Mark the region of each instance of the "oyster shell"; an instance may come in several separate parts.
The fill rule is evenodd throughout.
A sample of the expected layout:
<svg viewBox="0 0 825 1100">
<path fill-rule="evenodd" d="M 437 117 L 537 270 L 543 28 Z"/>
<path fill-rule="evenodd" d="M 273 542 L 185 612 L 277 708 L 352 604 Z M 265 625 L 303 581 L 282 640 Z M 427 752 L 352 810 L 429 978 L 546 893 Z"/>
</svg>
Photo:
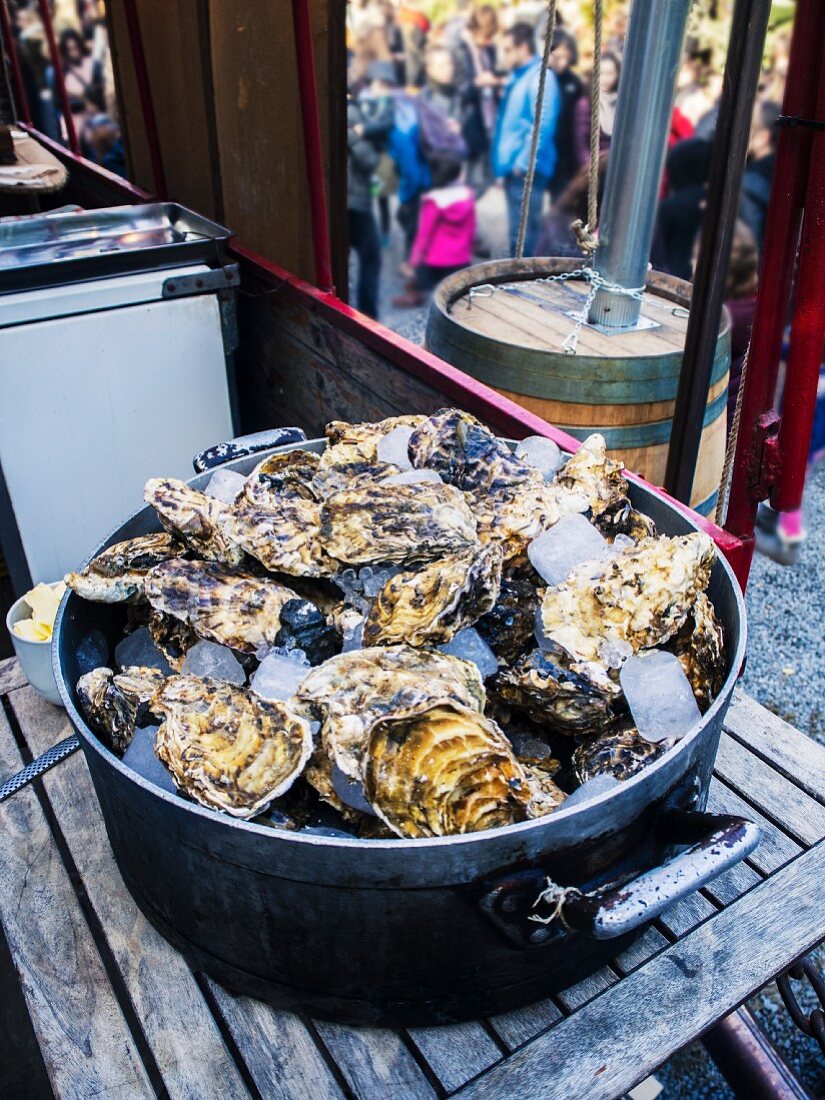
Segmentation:
<svg viewBox="0 0 825 1100">
<path fill-rule="evenodd" d="M 226 528 L 234 542 L 271 571 L 300 576 L 313 577 L 329 576 L 339 567 L 326 554 L 319 541 L 321 525 L 321 506 L 317 501 L 298 496 L 272 496 L 254 502 L 244 495 L 233 506 Z M 262 499 L 266 494 L 259 492 Z"/>
<path fill-rule="evenodd" d="M 499 546 L 492 544 L 485 547 L 477 546 L 453 555 L 438 559 L 416 572 L 403 572 L 393 577 L 386 583 L 369 611 L 364 625 L 363 638 L 365 646 L 403 642 L 413 646 L 437 645 L 448 642 L 459 630 L 471 625 L 494 606 L 500 589 L 502 556 Z"/>
<path fill-rule="evenodd" d="M 273 800 L 287 790 L 301 772 L 313 748 L 309 723 L 284 704 L 262 700 L 243 688 L 223 682 L 189 676 L 170 677 L 155 695 L 150 707 L 164 718 L 156 736 L 156 754 L 167 766 L 178 788 L 202 804 L 241 818 L 250 818 L 266 809 Z"/>
<path fill-rule="evenodd" d="M 684 624 L 698 594 L 707 587 L 715 554 L 714 544 L 704 532 L 694 532 L 685 536 L 650 538 L 606 561 L 584 563 L 573 570 L 565 582 L 546 591 L 541 606 L 541 621 L 545 635 L 565 650 L 578 662 L 604 663 L 604 646 L 629 646 L 632 652 L 666 643 Z"/>
<path fill-rule="evenodd" d="M 499 700 L 521 708 L 533 720 L 556 731 L 571 734 L 602 729 L 615 719 L 615 704 L 621 696 L 621 687 L 607 677 L 598 685 L 574 670 L 566 654 L 560 650 L 552 655 L 537 648 L 520 658 L 510 667 L 501 668 L 490 688 L 491 693 Z"/>
<path fill-rule="evenodd" d="M 348 564 L 426 562 L 476 544 L 476 523 L 462 493 L 447 484 L 426 482 L 406 485 L 378 485 L 374 483 L 347 489 L 333 494 L 323 502 L 321 517 L 321 544 L 330 556 Z"/>
<path fill-rule="evenodd" d="M 152 668 L 129 667 L 116 674 L 109 668 L 99 667 L 79 678 L 76 688 L 81 709 L 90 726 L 98 732 L 104 734 L 114 750 L 122 754 L 131 742 L 139 714 L 146 708 L 156 692 L 167 679 L 160 670 Z"/>
<path fill-rule="evenodd" d="M 144 587 L 146 597 L 155 610 L 170 615 L 191 627 L 198 636 L 226 645 L 243 653 L 254 654 L 260 647 L 277 645 L 275 639 L 281 627 L 281 611 L 286 603 L 297 598 L 294 592 L 273 580 L 259 577 L 212 562 L 193 562 L 180 560 L 164 563 L 147 574 Z"/>
<path fill-rule="evenodd" d="M 166 659 L 172 668 L 179 671 L 184 661 L 187 652 L 198 640 L 198 635 L 190 625 L 168 614 L 157 611 L 150 607 L 148 615 L 148 626 L 153 643 Z"/>
<path fill-rule="evenodd" d="M 101 552 L 81 572 L 72 572 L 66 575 L 65 582 L 78 596 L 91 601 L 109 603 L 123 602 L 134 599 L 142 593 L 143 584 L 147 571 L 164 561 L 178 557 L 188 552 L 187 547 L 168 533 L 156 533 L 138 537 L 118 543 Z"/>
<path fill-rule="evenodd" d="M 535 644 L 535 620 L 539 605 L 539 595 L 537 587 L 537 576 L 521 573 L 503 575 L 498 597 L 493 608 L 476 622 L 475 628 L 500 660 L 512 663 L 528 648 Z"/>
<path fill-rule="evenodd" d="M 593 433 L 584 440 L 579 448 L 556 474 L 554 483 L 571 492 L 583 494 L 588 501 L 595 525 L 608 537 L 621 533 L 638 540 L 656 534 L 654 522 L 633 508 L 628 498 L 628 487 L 623 463 L 607 457 L 605 437 L 598 433 Z"/>
<path fill-rule="evenodd" d="M 404 837 L 428 837 L 461 834 L 507 825 L 526 819 L 531 796 L 526 776 L 512 753 L 509 743 L 495 724 L 478 712 L 453 703 L 441 702 L 425 710 L 413 709 L 390 714 L 376 720 L 371 728 L 364 772 L 365 793 L 378 814 L 397 835 Z"/>
<path fill-rule="evenodd" d="M 655 743 L 649 742 L 642 738 L 634 725 L 609 730 L 595 737 L 584 740 L 578 745 L 573 755 L 573 769 L 581 784 L 602 774 L 610 775 L 619 780 L 626 780 L 660 756 L 676 742 L 672 738 Z"/>
<path fill-rule="evenodd" d="M 369 484 L 374 481 L 400 472 L 399 466 L 378 460 L 376 447 L 378 439 L 382 433 L 378 432 L 373 439 L 363 439 L 358 442 L 339 442 L 326 448 L 320 457 L 319 464 L 312 483 L 313 490 L 320 500 L 334 493 L 349 488 L 351 483 Z"/>
<path fill-rule="evenodd" d="M 153 507 L 165 529 L 180 539 L 200 557 L 234 566 L 240 565 L 243 560 L 243 551 L 232 539 L 228 530 L 228 521 L 231 514 L 229 506 L 220 500 L 192 488 L 179 479 L 150 479 L 145 485 L 144 500 Z"/>
<path fill-rule="evenodd" d="M 530 761 L 517 757 L 526 777 L 530 798 L 528 804 L 528 817 L 535 818 L 546 816 L 560 807 L 567 797 L 566 793 L 554 782 L 553 776 L 558 769 L 558 761 L 553 761 L 549 766 L 540 761 Z"/>
<path fill-rule="evenodd" d="M 259 463 L 248 476 L 242 490 L 244 498 L 252 504 L 264 504 L 282 497 L 297 497 L 309 500 L 319 499 L 312 486 L 312 481 L 318 470 L 319 456 L 313 452 L 298 449 L 284 453 L 276 453 L 269 456 Z"/>
<path fill-rule="evenodd" d="M 322 722 L 319 746 L 307 771 L 307 779 L 331 805 L 340 805 L 332 784 L 332 769 L 334 764 L 348 777 L 363 781 L 362 765 L 368 731 L 373 721 L 383 715 L 424 708 L 437 700 L 448 700 L 480 712 L 485 704 L 485 693 L 477 666 L 448 655 L 404 646 L 368 648 L 340 654 L 314 669 L 302 680 L 297 697 L 312 717 Z"/>
<path fill-rule="evenodd" d="M 587 502 L 583 496 L 537 478 L 524 483 L 501 487 L 495 490 L 468 493 L 468 499 L 477 522 L 479 539 L 483 542 L 498 542 L 503 548 L 505 567 L 509 572 L 527 562 L 526 552 L 529 543 L 555 524 L 563 515 L 586 510 Z"/>
<path fill-rule="evenodd" d="M 517 457 L 506 443 L 499 439 L 471 414 L 455 409 L 442 409 L 425 420 L 416 429 L 409 441 L 409 456 L 415 468 L 427 467 L 436 470 L 446 482 L 464 491 L 485 493 L 512 486 L 541 481 L 541 474 Z"/>
<path fill-rule="evenodd" d="M 724 636 L 722 627 L 706 594 L 701 591 L 697 596 L 684 625 L 674 637 L 668 647 L 678 658 L 690 682 L 700 710 L 704 713 L 719 693 L 725 680 L 725 664 L 723 648 Z"/>
<path fill-rule="evenodd" d="M 375 458 L 375 450 L 379 438 L 399 427 L 418 428 L 427 418 L 422 414 L 411 414 L 386 418 L 377 422 L 350 423 L 343 421 L 333 421 L 326 425 L 325 433 L 330 445 L 347 444 L 366 445 L 365 453 L 369 454 L 372 447 L 371 457 Z"/>
</svg>

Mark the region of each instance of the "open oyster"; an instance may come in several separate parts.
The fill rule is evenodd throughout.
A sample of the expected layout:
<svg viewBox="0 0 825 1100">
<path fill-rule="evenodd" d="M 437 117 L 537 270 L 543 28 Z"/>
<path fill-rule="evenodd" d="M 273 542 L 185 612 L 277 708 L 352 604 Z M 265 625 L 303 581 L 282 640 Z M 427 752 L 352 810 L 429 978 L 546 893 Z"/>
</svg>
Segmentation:
<svg viewBox="0 0 825 1100">
<path fill-rule="evenodd" d="M 426 482 L 406 485 L 381 485 L 370 483 L 334 493 L 323 502 L 321 517 L 321 544 L 330 556 L 348 564 L 425 562 L 471 546 L 477 541 L 475 521 L 462 493 L 447 484 Z"/>
<path fill-rule="evenodd" d="M 425 420 L 417 427 L 410 439 L 409 454 L 414 467 L 426 467 L 436 470 L 446 482 L 468 492 L 486 492 L 542 479 L 537 471 L 517 457 L 506 443 L 499 439 L 471 414 L 455 409 L 442 409 Z"/>
<path fill-rule="evenodd" d="M 633 509 L 628 497 L 628 486 L 623 463 L 607 457 L 605 437 L 598 433 L 593 433 L 584 440 L 579 448 L 556 474 L 553 483 L 572 492 L 584 495 L 589 503 L 594 523 L 606 537 L 625 534 L 637 540 L 656 534 L 652 520 Z"/>
<path fill-rule="evenodd" d="M 547 589 L 541 605 L 541 621 L 545 635 L 565 650 L 578 662 L 604 663 L 605 647 L 625 647 L 625 654 L 665 643 L 683 626 L 698 594 L 706 589 L 715 555 L 714 543 L 704 532 L 695 532 L 684 536 L 650 538 L 606 561 L 584 563 L 574 569 L 562 584 Z"/>
<path fill-rule="evenodd" d="M 365 792 L 374 809 L 396 834 L 403 837 L 431 837 L 473 832 L 526 820 L 531 795 L 524 771 L 514 757 L 510 744 L 495 724 L 477 712 L 453 703 L 441 702 L 427 709 L 407 709 L 378 718 L 371 728 L 364 772 Z"/>
<path fill-rule="evenodd" d="M 217 499 L 190 487 L 184 481 L 158 478 L 147 481 L 143 497 L 155 510 L 164 528 L 180 539 L 200 557 L 233 565 L 240 565 L 243 560 L 243 551 L 232 539 L 228 532 L 229 506 Z"/>
<path fill-rule="evenodd" d="M 309 723 L 285 704 L 263 700 L 243 688 L 220 681 L 180 675 L 169 679 L 154 696 L 150 707 L 164 718 L 156 736 L 156 754 L 167 766 L 178 788 L 200 803 L 241 818 L 250 818 L 266 809 L 270 802 L 288 789 L 301 772 L 313 748 Z"/>
<path fill-rule="evenodd" d="M 673 638 L 668 648 L 677 656 L 690 682 L 697 702 L 703 714 L 707 710 L 722 688 L 725 676 L 725 665 L 723 647 L 724 640 L 722 627 L 706 594 L 700 591 L 694 602 L 684 625 Z"/>
<path fill-rule="evenodd" d="M 286 603 L 297 598 L 294 592 L 273 580 L 226 568 L 220 564 L 179 560 L 164 563 L 148 573 L 144 587 L 145 595 L 154 609 L 189 624 L 198 636 L 226 645 L 243 653 L 253 654 L 260 648 L 278 644 L 275 640 L 281 626 L 281 611 Z"/>
<path fill-rule="evenodd" d="M 84 715 L 92 728 L 106 736 L 115 752 L 123 753 L 131 741 L 139 715 L 148 705 L 155 693 L 163 684 L 166 678 L 160 670 L 152 668 L 130 667 L 117 674 L 107 667 L 99 667 L 82 676 L 77 683 L 78 698 Z"/>
<path fill-rule="evenodd" d="M 268 570 L 293 575 L 312 577 L 330 576 L 338 566 L 327 555 L 320 544 L 321 506 L 314 500 L 299 496 L 271 496 L 266 500 L 252 501 L 243 494 L 234 505 L 226 527 L 234 542 L 263 564 Z"/>
<path fill-rule="evenodd" d="M 653 744 L 643 739 L 634 725 L 611 729 L 594 737 L 583 739 L 573 753 L 573 768 L 579 780 L 583 783 L 602 774 L 610 775 L 619 780 L 627 779 L 656 759 L 675 743 L 671 738 Z"/>
<path fill-rule="evenodd" d="M 319 746 L 307 772 L 307 778 L 323 797 L 333 805 L 341 805 L 333 788 L 332 769 L 334 764 L 347 777 L 363 782 L 362 766 L 368 730 L 375 719 L 383 715 L 424 708 L 437 700 L 453 701 L 467 708 L 481 712 L 485 702 L 485 693 L 478 669 L 471 663 L 444 654 L 403 646 L 373 647 L 340 654 L 312 670 L 302 681 L 297 696 L 312 717 L 322 722 Z"/>
<path fill-rule="evenodd" d="M 609 725 L 615 717 L 615 704 L 621 696 L 621 687 L 607 676 L 599 685 L 573 670 L 566 654 L 561 649 L 552 655 L 537 648 L 520 658 L 510 667 L 500 668 L 490 688 L 492 694 L 498 699 L 520 708 L 532 719 L 555 731 L 570 734 L 599 730 Z"/>
<path fill-rule="evenodd" d="M 494 606 L 500 588 L 502 555 L 498 547 L 493 544 L 484 547 L 476 546 L 462 552 L 439 559 L 416 572 L 403 572 L 389 579 L 379 594 L 368 614 L 364 626 L 363 639 L 366 646 L 404 642 L 413 646 L 437 645 L 448 642 L 459 630 L 471 625 Z"/>
<path fill-rule="evenodd" d="M 318 499 L 312 485 L 312 480 L 317 472 L 320 460 L 318 454 L 300 449 L 272 454 L 260 462 L 247 477 L 242 491 L 244 498 L 252 504 L 263 504 L 280 497 L 298 497 L 310 500 Z"/>
<path fill-rule="evenodd" d="M 143 582 L 148 571 L 160 563 L 187 553 L 187 547 L 168 533 L 155 533 L 138 537 L 118 543 L 101 552 L 81 572 L 72 572 L 66 575 L 65 582 L 78 596 L 91 601 L 109 603 L 122 602 L 133 599 L 142 593 Z"/>
</svg>

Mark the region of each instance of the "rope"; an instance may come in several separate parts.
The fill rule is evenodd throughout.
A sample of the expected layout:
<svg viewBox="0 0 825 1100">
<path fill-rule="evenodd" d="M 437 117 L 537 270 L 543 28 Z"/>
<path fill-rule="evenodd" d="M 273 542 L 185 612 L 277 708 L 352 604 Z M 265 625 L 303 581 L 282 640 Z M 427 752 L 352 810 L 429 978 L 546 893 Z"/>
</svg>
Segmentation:
<svg viewBox="0 0 825 1100">
<path fill-rule="evenodd" d="M 591 81 L 590 128 L 590 156 L 588 176 L 588 220 L 586 229 L 591 236 L 595 233 L 598 222 L 597 200 L 598 196 L 598 179 L 600 144 L 600 80 L 603 22 L 603 0 L 595 0 L 594 7 L 595 20 L 594 35 L 594 54 Z"/>
<path fill-rule="evenodd" d="M 543 108 L 547 69 L 549 64 L 553 31 L 555 26 L 556 0 L 548 0 L 548 16 L 539 81 L 527 172 L 525 177 L 521 201 L 520 216 L 515 257 L 520 259 L 523 255 L 529 209 L 535 172 Z"/>
<path fill-rule="evenodd" d="M 569 898 L 581 897 L 581 892 L 575 887 L 560 886 L 547 877 L 545 886 L 534 902 L 532 908 L 536 908 L 541 904 L 546 904 L 551 908 L 548 916 L 543 917 L 536 913 L 529 914 L 528 920 L 546 925 L 550 924 L 557 919 L 561 918 L 563 924 L 563 908 Z"/>
<path fill-rule="evenodd" d="M 722 526 L 726 518 L 729 498 L 731 469 L 736 451 L 740 426 L 744 391 L 748 368 L 750 348 L 750 342 L 744 356 L 737 394 L 734 415 L 728 439 L 715 514 L 715 521 L 718 526 Z"/>
</svg>

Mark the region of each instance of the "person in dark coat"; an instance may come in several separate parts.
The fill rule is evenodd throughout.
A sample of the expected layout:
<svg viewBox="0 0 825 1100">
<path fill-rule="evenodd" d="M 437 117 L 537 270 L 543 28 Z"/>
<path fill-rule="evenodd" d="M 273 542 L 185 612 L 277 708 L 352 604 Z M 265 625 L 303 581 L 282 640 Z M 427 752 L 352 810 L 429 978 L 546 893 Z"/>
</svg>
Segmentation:
<svg viewBox="0 0 825 1100">
<path fill-rule="evenodd" d="M 744 174 L 740 201 L 739 216 L 751 230 L 756 242 L 757 249 L 761 252 L 764 238 L 764 228 L 771 188 L 776 155 L 776 139 L 777 121 L 781 113 L 780 105 L 770 101 L 758 103 L 754 113 L 749 144 L 748 163 Z"/>
<path fill-rule="evenodd" d="M 378 314 L 378 292 L 381 262 L 379 234 L 373 209 L 372 176 L 378 164 L 379 155 L 374 144 L 367 139 L 363 115 L 357 102 L 351 99 L 348 103 L 348 222 L 349 244 L 356 252 L 358 259 L 358 272 L 356 301 L 358 310 L 377 320 Z"/>
<path fill-rule="evenodd" d="M 621 71 L 621 63 L 617 55 L 608 52 L 601 56 L 599 103 L 599 153 L 605 152 L 609 149 L 614 127 Z M 591 100 L 590 95 L 583 95 L 577 101 L 573 110 L 573 139 L 576 161 L 579 166 L 590 161 Z"/>
<path fill-rule="evenodd" d="M 711 151 L 711 143 L 693 138 L 678 143 L 668 152 L 666 162 L 667 173 L 671 193 L 659 203 L 655 241 L 656 252 L 651 257 L 654 266 L 680 278 L 690 280 L 692 276 L 692 259 L 695 239 L 699 231 L 707 193 Z"/>
<path fill-rule="evenodd" d="M 573 130 L 576 105 L 585 94 L 584 82 L 573 69 L 578 62 L 578 48 L 574 37 L 560 27 L 553 32 L 550 61 L 550 66 L 555 73 L 561 98 L 561 104 L 556 133 L 557 164 L 549 185 L 550 194 L 554 200 L 560 196 L 574 176 L 579 165 L 574 146 Z"/>
</svg>

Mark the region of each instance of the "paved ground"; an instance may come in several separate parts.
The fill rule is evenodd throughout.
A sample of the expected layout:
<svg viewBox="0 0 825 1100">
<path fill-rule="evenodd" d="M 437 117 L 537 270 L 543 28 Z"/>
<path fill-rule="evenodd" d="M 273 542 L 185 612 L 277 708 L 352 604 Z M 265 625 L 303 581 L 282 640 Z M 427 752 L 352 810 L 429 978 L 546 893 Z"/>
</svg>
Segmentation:
<svg viewBox="0 0 825 1100">
<path fill-rule="evenodd" d="M 812 475 L 806 491 L 805 520 L 809 535 L 796 566 L 784 567 L 756 555 L 747 593 L 749 624 L 748 658 L 744 686 L 757 700 L 825 745 L 825 639 L 823 607 L 825 600 L 825 462 Z M 793 1026 L 773 985 L 749 1002 L 750 1007 L 794 1070 L 816 1095 L 825 1087 L 825 1056 Z M 656 1075 L 663 1087 L 662 1100 L 727 1100 L 734 1096 L 698 1042 L 671 1059 Z M 401 310 L 392 307 L 391 298 L 403 291 L 404 278 L 397 271 L 403 257 L 400 233 L 394 225 L 388 247 L 384 250 L 380 304 L 380 320 L 415 343 L 423 344 L 427 309 Z M 503 192 L 495 187 L 485 195 L 478 209 L 480 231 L 494 257 L 507 255 L 507 236 Z M 825 973 L 825 947 L 818 952 L 819 968 Z"/>
</svg>

